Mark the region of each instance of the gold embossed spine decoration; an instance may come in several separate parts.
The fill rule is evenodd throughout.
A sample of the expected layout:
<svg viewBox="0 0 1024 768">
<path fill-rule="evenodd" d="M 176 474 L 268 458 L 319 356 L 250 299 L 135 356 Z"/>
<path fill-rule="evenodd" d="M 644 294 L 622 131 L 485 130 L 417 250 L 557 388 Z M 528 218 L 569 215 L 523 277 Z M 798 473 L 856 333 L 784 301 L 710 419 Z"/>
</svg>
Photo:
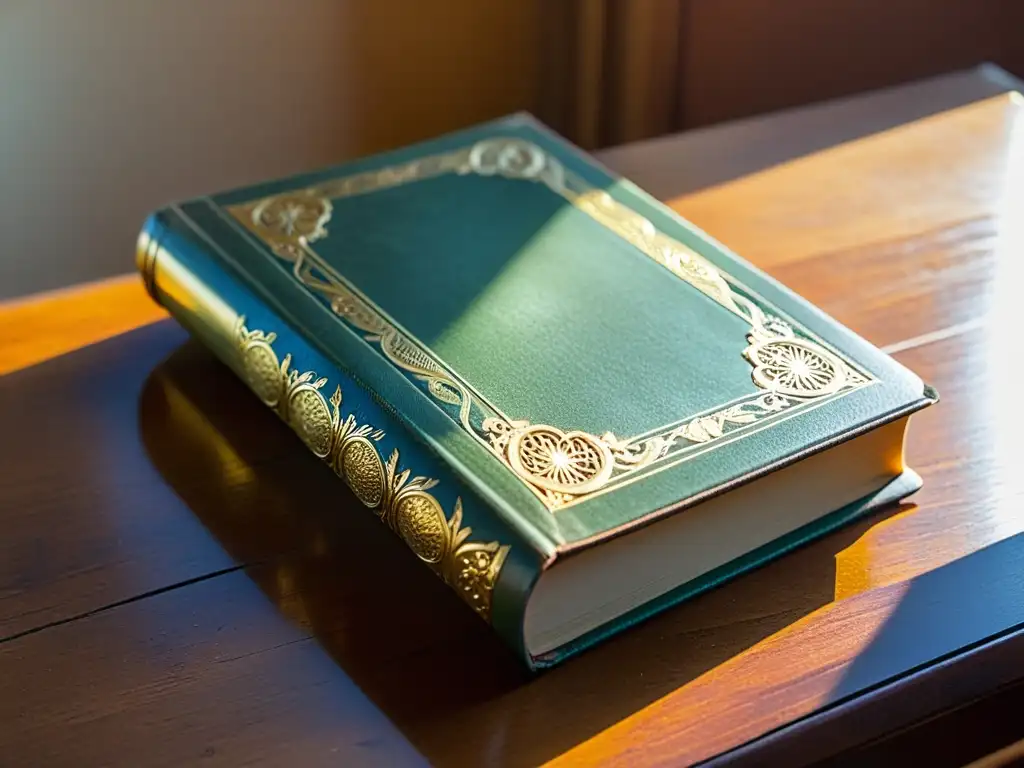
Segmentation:
<svg viewBox="0 0 1024 768">
<path fill-rule="evenodd" d="M 343 392 L 338 385 L 328 401 L 321 392 L 329 380 L 310 371 L 300 373 L 292 368 L 292 355 L 287 355 L 279 362 L 273 347 L 277 334 L 246 329 L 244 316 L 235 323 L 234 337 L 244 379 L 257 396 L 287 422 L 314 454 L 326 461 L 351 489 L 354 495 L 407 543 L 411 550 L 448 584 L 484 619 L 490 620 L 493 591 L 510 548 L 497 542 L 471 542 L 472 528 L 463 524 L 462 498 L 456 498 L 450 517 L 430 490 L 439 485 L 436 479 L 413 475 L 409 469 L 401 469 L 399 450 L 393 450 L 385 462 L 376 446 L 386 433 L 369 425 L 360 425 L 353 414 L 342 415 Z"/>
</svg>

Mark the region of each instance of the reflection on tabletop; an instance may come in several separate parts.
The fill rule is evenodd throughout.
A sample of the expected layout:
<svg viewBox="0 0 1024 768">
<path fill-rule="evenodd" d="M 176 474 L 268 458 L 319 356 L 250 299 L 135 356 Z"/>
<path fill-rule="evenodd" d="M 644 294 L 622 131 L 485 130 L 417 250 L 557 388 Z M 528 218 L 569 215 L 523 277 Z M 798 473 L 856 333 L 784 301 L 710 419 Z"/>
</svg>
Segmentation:
<svg viewBox="0 0 1024 768">
<path fill-rule="evenodd" d="M 255 398 L 206 351 L 190 341 L 155 369 L 145 386 L 139 405 L 143 444 L 160 473 L 215 536 L 284 614 L 314 636 L 342 668 L 428 758 L 458 754 L 467 762 L 493 753 L 498 738 L 518 763 L 548 760 L 668 693 L 688 684 L 706 697 L 708 685 L 729 685 L 729 675 L 750 673 L 734 657 L 830 601 L 837 589 L 834 553 L 853 544 L 875 522 L 898 511 L 892 508 L 642 625 L 560 669 L 530 679 L 487 628 L 448 594 L 315 458 L 308 456 L 286 426 L 268 418 Z M 855 634 L 839 652 L 854 652 L 871 638 Z"/>
</svg>

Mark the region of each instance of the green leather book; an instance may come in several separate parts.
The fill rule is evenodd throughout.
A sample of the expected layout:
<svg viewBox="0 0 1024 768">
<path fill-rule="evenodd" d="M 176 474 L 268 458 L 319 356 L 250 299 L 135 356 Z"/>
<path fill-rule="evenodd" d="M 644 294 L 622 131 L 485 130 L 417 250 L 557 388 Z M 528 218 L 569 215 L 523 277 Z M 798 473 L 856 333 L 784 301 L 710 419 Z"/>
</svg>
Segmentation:
<svg viewBox="0 0 1024 768">
<path fill-rule="evenodd" d="M 400 150 L 320 171 L 178 203 L 153 213 L 139 237 L 138 264 L 151 295 L 212 350 L 339 476 L 338 496 L 351 493 L 386 525 L 532 668 L 549 666 L 659 610 L 774 558 L 868 510 L 916 491 L 921 480 L 902 463 L 908 416 L 937 399 L 919 378 L 624 179 L 618 178 L 528 116 L 516 115 Z"/>
</svg>

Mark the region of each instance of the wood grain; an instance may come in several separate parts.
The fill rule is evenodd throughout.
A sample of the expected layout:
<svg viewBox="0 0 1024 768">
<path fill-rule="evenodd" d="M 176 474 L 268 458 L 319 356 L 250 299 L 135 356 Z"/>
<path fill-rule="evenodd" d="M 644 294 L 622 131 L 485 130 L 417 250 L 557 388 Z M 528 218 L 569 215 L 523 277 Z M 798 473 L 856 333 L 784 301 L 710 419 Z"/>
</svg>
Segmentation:
<svg viewBox="0 0 1024 768">
<path fill-rule="evenodd" d="M 963 108 L 674 202 L 673 207 L 772 273 L 841 320 L 883 346 L 950 328 L 952 336 L 929 343 L 928 339 L 895 355 L 940 391 L 943 402 L 913 419 L 907 457 L 926 479 L 915 507 L 877 525 L 851 546 L 837 552 L 835 597 L 850 598 L 823 608 L 564 755 L 558 764 L 626 763 L 656 728 L 660 743 L 644 757 L 685 761 L 707 758 L 814 710 L 857 655 L 857 650 L 899 604 L 909 579 L 1024 530 L 1024 516 L 1017 502 L 1021 487 L 1011 466 L 1024 449 L 1024 431 L 1008 370 L 1015 301 L 1012 296 L 1022 230 L 1015 209 L 1024 180 L 1024 142 L 1021 99 L 1008 95 Z M 801 659 L 800 683 L 779 700 L 778 689 L 798 674 L 778 651 L 781 644 Z M 838 204 L 829 216 L 825 210 L 834 198 Z"/>
<path fill-rule="evenodd" d="M 182 331 L 168 321 L 0 379 L 0 433 L 10 438 L 0 441 L 0 500 L 4 534 L 0 539 L 0 637 L 14 636 L 154 590 L 233 566 L 232 561 L 175 494 L 153 492 L 162 486 L 161 474 L 145 456 L 137 423 L 145 378 L 136 372 L 155 367 L 186 338 Z M 79 306 L 81 297 L 71 294 L 66 303 Z M 231 487 L 233 476 L 226 473 L 222 480 Z"/>
<path fill-rule="evenodd" d="M 672 207 L 736 251 L 770 271 L 810 258 L 826 260 L 833 253 L 902 241 L 924 238 L 979 219 L 996 220 L 1014 200 L 1006 196 L 1006 185 L 1021 172 L 1007 165 L 1020 159 L 1020 112 L 1023 97 L 1007 94 L 953 110 L 775 167 L 690 196 L 668 201 Z M 926 273 L 936 273 L 936 266 L 925 261 Z"/>
<path fill-rule="evenodd" d="M 266 594 L 263 616 L 252 618 L 244 632 L 263 635 L 284 615 L 328 654 L 425 757 L 435 764 L 479 765 L 493 749 L 497 733 L 507 734 L 501 757 L 511 765 L 537 764 L 623 718 L 825 603 L 833 597 L 834 551 L 852 543 L 873 521 L 864 521 L 742 580 L 653 621 L 549 674 L 530 680 L 494 636 L 435 579 L 429 578 L 395 538 L 368 515 L 283 424 L 265 418 L 263 407 L 206 351 L 185 337 L 167 320 L 0 379 L 0 398 L 19 401 L 42 393 L 51 404 L 51 419 L 19 448 L 12 444 L 0 458 L 27 480 L 34 465 L 49 466 L 48 481 L 0 485 L 0 507 L 21 509 L 0 545 L 0 583 L 13 585 L 0 605 L 10 648 L 57 631 L 68 632 L 85 616 L 124 615 L 124 630 L 145 646 L 193 616 L 185 608 L 139 623 L 134 612 L 161 590 L 177 591 L 242 569 Z M 88 690 L 111 685 L 146 686 L 146 681 L 108 683 L 114 661 L 102 662 L 72 646 L 67 649 L 84 671 L 67 686 L 42 688 L 37 694 L 58 709 L 73 687 Z M 0 659 L 0 698 L 31 684 L 33 663 L 6 664 Z M 276 718 L 289 701 L 263 693 L 256 677 L 246 696 L 259 703 L 260 717 Z M 96 728 L 71 728 L 62 737 L 68 756 L 91 749 Z M 171 683 L 161 684 L 167 712 L 192 706 L 192 697 Z M 85 380 L 106 418 L 88 419 L 75 393 Z M 3 412 L 0 431 L 29 432 L 31 413 Z M 127 705 L 116 715 L 122 728 L 146 728 L 142 714 Z M 72 480 L 59 479 L 85 455 L 92 457 L 88 469 Z M 246 643 L 229 623 L 218 636 L 223 644 Z M 152 674 L 174 681 L 162 657 L 154 657 Z M 230 763 L 250 753 L 224 749 L 222 759 Z M 205 695 L 217 699 L 216 674 Z M 135 408 L 135 418 L 117 408 Z"/>
<path fill-rule="evenodd" d="M 1020 229 L 1007 211 L 1020 179 L 1020 104 L 1006 96 L 875 138 L 829 153 L 673 203 L 729 244 L 749 248 L 768 270 L 878 344 L 907 343 L 896 355 L 941 392 L 942 402 L 913 419 L 907 459 L 927 480 L 914 505 L 885 510 L 639 626 L 550 673 L 529 679 L 493 636 L 405 551 L 231 375 L 169 321 L 153 323 L 136 279 L 1 308 L 0 325 L 20 333 L 17 344 L 0 335 L 0 355 L 13 371 L 0 380 L 0 452 L 0 753 L 17 764 L 262 764 L 594 764 L 678 764 L 715 756 L 953 654 L 1019 622 L 1022 481 L 1014 462 L 1024 436 L 1011 371 Z M 987 578 L 988 600 L 976 601 L 975 579 Z M 95 316 L 110 316 L 103 328 L 83 329 Z M 962 622 L 952 618 L 956 606 L 976 611 Z M 895 208 L 904 196 L 913 201 L 905 218 Z M 123 312 L 111 311 L 112 295 L 121 296 Z"/>
<path fill-rule="evenodd" d="M 903 672 L 924 656 L 940 658 L 962 646 L 971 637 L 1002 633 L 1004 627 L 1024 624 L 1024 535 L 995 544 L 983 568 L 973 574 L 974 557 L 959 560 L 914 579 L 879 588 L 828 605 L 710 671 L 661 702 L 619 724 L 549 764 L 554 765 L 634 765 L 639 753 L 645 764 L 688 764 L 703 760 L 750 741 L 752 734 L 761 734 Z M 974 591 L 982 585 L 980 575 L 1002 610 L 989 611 L 974 599 Z M 915 626 L 920 634 L 910 644 L 900 628 Z M 960 614 L 958 622 L 949 622 L 950 615 Z"/>
<path fill-rule="evenodd" d="M 1024 88 L 1024 82 L 993 66 L 982 66 L 868 93 L 759 116 L 602 150 L 598 157 L 617 173 L 641 183 L 645 190 L 659 199 L 669 200 L 768 169 L 785 162 L 975 102 Z"/>
<path fill-rule="evenodd" d="M 31 641 L 0 645 L 0 667 L 9 670 L 18 667 L 34 671 L 6 681 L 0 707 L 5 764 L 51 766 L 241 764 L 299 765 L 405 765 L 425 763 L 403 737 L 330 658 L 300 630 L 267 608 L 263 595 L 243 573 L 233 573 L 134 602 L 37 635 Z"/>
<path fill-rule="evenodd" d="M 0 302 L 0 335 L 3 339 L 3 353 L 0 357 L 0 375 L 23 368 L 166 317 L 166 312 L 152 301 L 142 289 L 138 275 L 126 276 L 37 295 L 21 300 Z"/>
</svg>

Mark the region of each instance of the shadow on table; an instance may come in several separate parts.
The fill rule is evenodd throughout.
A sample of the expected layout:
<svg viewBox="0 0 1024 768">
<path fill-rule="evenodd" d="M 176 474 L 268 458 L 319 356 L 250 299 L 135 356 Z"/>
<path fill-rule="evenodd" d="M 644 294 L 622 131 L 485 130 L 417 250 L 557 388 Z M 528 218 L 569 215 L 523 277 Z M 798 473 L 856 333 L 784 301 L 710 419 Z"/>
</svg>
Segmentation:
<svg viewBox="0 0 1024 768">
<path fill-rule="evenodd" d="M 829 702 L 837 702 L 898 677 L 913 669 L 948 658 L 1024 626 L 1024 534 L 1018 533 L 907 581 L 902 595 L 870 641 L 854 658 L 829 696 Z M 1003 670 L 1004 681 L 1008 683 L 1019 678 L 1022 670 L 1017 666 Z"/>
<path fill-rule="evenodd" d="M 536 764 L 562 752 L 692 680 L 833 599 L 836 554 L 893 509 L 860 522 L 727 585 L 658 616 L 547 673 L 531 678 L 491 631 L 408 552 L 407 548 L 353 497 L 350 491 L 205 350 L 190 341 L 157 367 L 142 390 L 139 418 L 143 444 L 161 475 L 282 612 L 311 633 L 339 665 L 431 762 L 466 764 Z"/>
</svg>

